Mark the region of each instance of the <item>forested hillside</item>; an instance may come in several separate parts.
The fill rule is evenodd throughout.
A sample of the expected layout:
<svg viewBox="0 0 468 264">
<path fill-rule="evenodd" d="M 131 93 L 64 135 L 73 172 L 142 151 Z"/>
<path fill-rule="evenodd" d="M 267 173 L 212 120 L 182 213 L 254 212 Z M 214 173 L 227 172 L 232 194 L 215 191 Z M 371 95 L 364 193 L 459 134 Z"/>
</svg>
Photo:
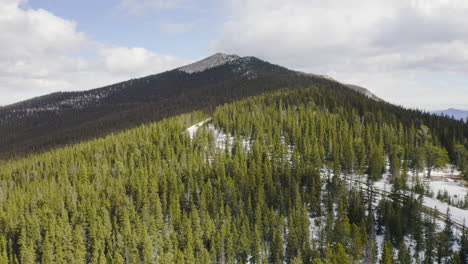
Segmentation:
<svg viewBox="0 0 468 264">
<path fill-rule="evenodd" d="M 236 59 L 198 71 L 184 71 L 185 67 L 137 79 L 127 81 L 87 91 L 54 93 L 0 108 L 0 159 L 4 159 L 24 156 L 33 152 L 38 153 L 52 148 L 95 138 L 165 118 L 197 110 L 211 111 L 218 105 L 265 92 L 279 89 L 284 87 L 317 84 L 331 88 L 344 87 L 340 83 L 315 76 L 305 75 L 261 60 L 254 57 L 236 57 Z M 224 54 L 216 54 L 206 59 L 218 59 Z M 203 63 L 203 60 L 194 64 Z"/>
<path fill-rule="evenodd" d="M 449 146 L 453 140 L 451 132 L 459 133 L 455 137 L 468 136 L 468 131 L 462 122 L 440 117 L 436 117 L 414 110 L 408 110 L 386 103 L 362 87 L 346 85 L 322 76 L 301 73 L 251 57 L 239 57 L 234 55 L 216 54 L 199 62 L 166 72 L 123 82 L 87 91 L 54 93 L 0 108 L 0 160 L 22 157 L 32 153 L 40 153 L 55 147 L 68 145 L 88 140 L 173 116 L 199 110 L 211 112 L 219 105 L 255 95 L 288 87 L 307 87 L 311 85 L 319 86 L 336 94 L 323 99 L 327 106 L 333 108 L 338 104 L 346 108 L 351 102 L 360 115 L 379 110 L 385 115 L 387 111 L 406 124 L 414 121 L 417 127 L 423 122 Z M 353 101 L 342 100 L 347 96 Z"/>
<path fill-rule="evenodd" d="M 424 170 L 428 173 L 451 162 L 466 176 L 468 168 L 468 127 L 465 123 L 405 109 L 372 100 L 343 88 L 309 86 L 305 88 L 283 89 L 217 107 L 212 114 L 197 112 L 167 119 L 94 140 L 1 164 L 0 175 L 0 263 L 316 263 L 466 263 L 468 248 L 467 231 L 453 223 L 452 219 L 423 206 L 424 187 L 416 175 Z M 389 194 L 375 192 L 374 185 L 385 175 L 392 188 Z M 190 125 L 209 118 L 192 137 L 186 130 Z M 219 145 L 220 133 L 226 140 Z"/>
</svg>

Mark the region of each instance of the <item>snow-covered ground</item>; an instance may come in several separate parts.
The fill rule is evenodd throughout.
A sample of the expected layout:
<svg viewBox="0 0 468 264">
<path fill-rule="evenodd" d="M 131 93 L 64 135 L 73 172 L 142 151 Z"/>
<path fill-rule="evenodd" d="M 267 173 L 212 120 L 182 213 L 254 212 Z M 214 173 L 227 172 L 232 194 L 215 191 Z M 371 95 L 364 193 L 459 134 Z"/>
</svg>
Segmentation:
<svg viewBox="0 0 468 264">
<path fill-rule="evenodd" d="M 444 192 L 450 200 L 452 204 L 462 204 L 468 197 L 468 188 L 464 184 L 463 180 L 462 180 L 457 177 L 462 173 L 452 166 L 452 164 L 444 168 L 431 171 L 431 179 L 427 178 L 427 172 L 426 170 L 418 174 L 419 179 L 423 182 L 425 186 L 430 192 L 430 196 L 437 199 L 438 194 L 444 195 Z M 410 171 L 409 178 L 413 177 L 413 175 Z"/>
<path fill-rule="evenodd" d="M 423 200 L 423 205 L 429 208 L 431 208 L 445 215 L 449 207 L 451 217 L 456 224 L 463 225 L 463 224 L 468 225 L 468 210 L 461 209 L 438 200 L 437 199 L 425 196 Z M 216 147 L 223 149 L 227 143 L 232 144 L 234 139 L 233 137 L 217 129 L 214 125 L 210 123 L 210 119 L 206 119 L 186 129 L 192 138 L 193 138 L 198 129 L 205 126 L 207 130 L 213 132 L 216 140 Z M 436 195 L 438 190 L 447 190 L 452 197 L 464 197 L 467 193 L 467 188 L 456 183 L 452 180 L 444 178 L 445 179 L 434 181 L 429 181 L 429 186 Z M 378 191 L 389 192 L 391 191 L 391 185 L 389 181 L 390 174 L 388 172 L 383 174 L 382 179 L 376 182 L 374 186 Z M 441 177 L 449 175 L 458 175 L 459 172 L 449 167 L 439 170 L 435 170 L 430 174 Z M 353 181 L 365 181 L 365 177 L 361 177 L 354 175 L 343 175 L 344 178 L 348 178 Z M 242 144 L 249 150 L 252 143 L 245 139 L 244 139 Z M 325 169 L 321 169 L 324 176 L 326 174 Z M 425 178 L 421 175 L 418 175 L 422 178 Z M 310 235 L 314 235 L 312 231 Z M 388 166 L 386 171 L 389 171 Z M 409 177 L 412 177 L 411 172 Z"/>
<path fill-rule="evenodd" d="M 452 198 L 464 199 L 467 194 L 468 189 L 447 176 L 460 175 L 460 172 L 449 167 L 439 170 L 435 170 L 430 174 L 438 180 L 428 180 L 423 176 L 428 174 L 426 171 L 418 175 L 436 196 L 439 191 L 447 191 Z M 448 208 L 452 221 L 458 225 L 468 225 L 468 210 L 461 209 L 434 198 L 425 196 L 423 199 L 423 205 L 439 212 L 445 216 Z M 235 138 L 219 130 L 210 122 L 210 119 L 206 119 L 188 128 L 187 131 L 192 139 L 202 127 L 215 135 L 215 144 L 217 148 L 224 149 L 227 144 L 231 146 Z M 376 196 L 375 204 L 385 195 L 391 191 L 389 168 L 387 164 L 386 173 L 382 174 L 382 179 L 374 183 L 375 188 L 381 195 Z M 318 224 L 324 225 L 325 217 L 309 217 L 310 225 L 309 224 L 310 240 L 316 240 L 320 239 L 320 228 Z M 352 175 L 342 175 L 343 178 L 355 184 L 365 183 L 366 176 Z M 416 252 L 416 242 L 409 237 L 405 237 L 406 244 L 409 245 L 411 256 L 415 256 Z M 384 235 L 376 235 L 376 239 L 378 250 L 378 259 L 380 256 L 384 242 Z M 437 232 L 441 232 L 445 224 L 442 218 L 435 219 L 437 226 Z M 242 142 L 245 148 L 249 151 L 252 143 L 244 138 Z M 454 228 L 454 233 L 457 237 L 461 237 L 461 230 Z M 323 176 L 327 175 L 329 172 L 325 166 L 321 171 Z M 453 246 L 453 250 L 459 250 L 460 245 L 456 242 Z M 419 259 L 424 259 L 424 251 L 419 252 Z M 412 181 L 413 175 L 409 172 L 409 182 Z M 289 152 L 292 153 L 293 149 L 290 145 Z M 284 243 L 283 250 L 286 250 L 286 243 Z M 395 248 L 395 254 L 399 253 Z"/>
<path fill-rule="evenodd" d="M 456 176 L 460 175 L 461 172 L 455 168 L 455 166 L 450 165 L 440 169 L 435 169 L 431 171 L 431 176 L 434 177 L 439 177 L 452 176 Z M 427 170 L 424 170 L 424 175 L 427 175 Z"/>
<path fill-rule="evenodd" d="M 463 209 L 452 206 L 442 201 L 430 197 L 424 196 L 423 205 L 427 207 L 435 210 L 443 214 L 446 214 L 448 207 L 449 209 L 452 220 L 458 224 L 463 225 L 463 223 L 468 226 L 468 210 Z M 430 181 L 429 185 L 432 191 L 444 188 L 450 187 L 453 192 L 449 192 L 451 196 L 458 195 L 466 195 L 468 190 L 466 187 L 457 185 L 455 186 L 455 182 L 452 181 L 453 185 L 449 185 L 450 181 Z M 391 192 L 391 185 L 389 182 L 389 173 L 384 173 L 382 179 L 376 182 L 374 186 L 380 191 Z M 447 173 L 447 170 L 442 170 L 438 171 L 438 175 L 445 175 L 442 173 Z M 446 184 L 440 184 L 441 182 Z"/>
<path fill-rule="evenodd" d="M 223 65 L 227 63 L 235 60 L 240 59 L 240 57 L 236 55 L 231 55 L 220 53 L 215 54 L 215 55 L 208 57 L 204 59 L 188 65 L 178 68 L 178 70 L 191 74 L 192 73 L 201 72 L 208 69 Z"/>
<path fill-rule="evenodd" d="M 186 130 L 189 134 L 190 138 L 193 138 L 198 129 L 204 125 L 206 123 L 210 121 L 210 118 L 207 119 L 193 125 L 186 129 Z"/>
<path fill-rule="evenodd" d="M 468 190 L 463 184 L 459 183 L 452 179 L 448 178 L 445 178 L 441 180 L 429 181 L 428 183 L 429 187 L 436 197 L 438 193 L 442 194 L 446 191 L 449 196 L 456 201 L 457 200 L 464 200 L 466 195 L 468 194 Z"/>
<path fill-rule="evenodd" d="M 217 148 L 224 149 L 226 145 L 227 144 L 232 145 L 234 141 L 234 137 L 230 135 L 228 135 L 222 131 L 217 129 L 213 124 L 209 122 L 212 119 L 210 118 L 207 119 L 202 121 L 196 124 L 195 124 L 185 130 L 189 133 L 189 134 L 191 138 L 193 138 L 198 130 L 202 127 L 203 127 L 208 131 L 214 134 L 215 140 L 215 145 Z M 251 144 L 250 140 L 244 139 L 243 139 L 241 143 L 248 150 L 246 151 L 250 150 Z"/>
<path fill-rule="evenodd" d="M 425 196 L 423 201 L 423 205 L 427 207 L 431 208 L 443 214 L 447 213 L 447 209 L 449 209 L 451 218 L 454 222 L 458 224 L 463 225 L 463 223 L 468 226 L 468 210 L 463 209 L 448 205 L 447 203 L 440 201 L 434 198 L 432 198 Z"/>
</svg>

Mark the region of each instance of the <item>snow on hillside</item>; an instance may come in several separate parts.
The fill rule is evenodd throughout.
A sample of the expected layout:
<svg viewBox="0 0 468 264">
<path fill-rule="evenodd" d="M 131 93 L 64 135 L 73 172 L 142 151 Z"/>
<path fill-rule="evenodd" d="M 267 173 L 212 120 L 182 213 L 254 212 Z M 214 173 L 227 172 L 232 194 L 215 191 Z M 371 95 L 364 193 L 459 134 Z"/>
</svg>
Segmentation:
<svg viewBox="0 0 468 264">
<path fill-rule="evenodd" d="M 442 217 L 435 218 L 437 232 L 442 232 L 445 225 L 444 216 L 448 211 L 452 221 L 456 224 L 453 230 L 456 237 L 461 237 L 460 226 L 468 224 L 468 211 L 448 204 L 448 203 L 426 196 L 422 198 L 422 205 L 441 213 Z M 466 195 L 468 189 L 460 185 L 449 178 L 461 174 L 452 166 L 447 166 L 446 168 L 432 171 L 433 178 L 441 180 L 435 180 L 425 179 L 426 171 L 417 174 L 424 181 L 431 191 L 437 193 L 438 190 L 447 190 L 451 197 L 462 198 Z M 215 147 L 223 150 L 234 142 L 234 137 L 218 128 L 208 119 L 207 119 L 186 129 L 192 139 L 196 136 L 197 131 L 203 130 L 213 133 L 215 140 Z M 375 197 L 374 204 L 376 207 L 380 200 L 385 198 L 392 190 L 392 186 L 390 182 L 391 175 L 389 166 L 387 163 L 386 172 L 382 175 L 382 179 L 374 183 L 374 190 L 378 193 Z M 325 222 L 325 217 L 313 217 L 309 215 L 309 235 L 311 240 L 319 240 L 322 235 Z M 340 174 L 342 178 L 350 182 L 350 185 L 360 185 L 365 186 L 366 176 Z M 406 236 L 405 240 L 410 249 L 411 256 L 416 255 L 416 241 L 410 236 Z M 377 247 L 379 252 L 383 250 L 385 234 L 381 234 L 376 236 Z M 241 141 L 248 152 L 251 148 L 252 141 L 244 139 Z M 322 177 L 334 172 L 324 167 L 321 170 Z M 459 242 L 455 242 L 452 247 L 452 250 L 456 251 L 460 249 Z M 424 259 L 425 252 L 423 251 L 418 253 L 420 258 Z M 294 147 L 288 145 L 291 154 Z M 409 178 L 414 177 L 410 171 Z M 398 249 L 395 249 L 395 254 L 398 254 Z M 286 251 L 286 242 L 283 246 Z M 288 233 L 287 227 L 285 232 Z M 378 257 L 380 260 L 380 253 Z"/>
<path fill-rule="evenodd" d="M 462 173 L 458 170 L 457 170 L 455 166 L 450 165 L 440 169 L 435 169 L 431 171 L 431 177 L 435 177 L 436 176 L 440 177 L 447 176 L 451 175 L 456 176 L 460 175 Z M 423 175 L 427 175 L 428 173 L 427 169 L 424 169 L 423 174 Z"/>
<path fill-rule="evenodd" d="M 242 58 L 236 55 L 231 55 L 220 53 L 218 53 L 212 56 L 211 56 L 204 59 L 188 65 L 178 68 L 178 70 L 191 74 L 193 73 L 205 71 L 205 70 L 226 64 L 226 63 Z"/>
<path fill-rule="evenodd" d="M 185 130 L 189 133 L 190 138 L 193 138 L 197 130 L 201 127 L 207 122 L 210 121 L 210 118 L 207 119 L 195 124 Z"/>
<path fill-rule="evenodd" d="M 451 165 L 444 168 L 431 171 L 431 179 L 427 178 L 427 170 L 425 170 L 421 173 L 422 174 L 418 173 L 419 180 L 420 178 L 429 192 L 428 196 L 447 202 L 450 200 L 450 204 L 454 204 L 463 205 L 464 201 L 468 199 L 468 188 L 464 187 L 464 183 L 459 177 L 461 172 Z M 408 176 L 413 177 L 411 171 Z"/>
<path fill-rule="evenodd" d="M 461 209 L 439 200 L 424 195 L 422 203 L 425 207 L 430 208 L 444 215 L 449 212 L 451 218 L 458 228 L 462 225 L 468 225 L 468 210 Z M 234 141 L 234 137 L 218 128 L 208 119 L 207 119 L 186 129 L 192 139 L 200 129 L 205 129 L 213 134 L 215 138 L 215 146 L 219 149 L 225 149 L 227 145 L 231 145 Z M 433 193 L 440 189 L 447 189 L 452 197 L 463 197 L 462 195 L 468 191 L 465 187 L 457 185 L 452 181 L 434 181 L 426 180 Z M 374 205 L 377 206 L 377 203 L 391 192 L 389 166 L 387 164 L 386 173 L 382 174 L 382 179 L 374 183 L 374 190 L 378 193 L 375 197 Z M 324 223 L 325 217 L 313 217 L 309 216 L 309 226 L 310 238 L 316 240 L 320 239 L 321 233 Z M 433 175 L 444 180 L 446 176 L 452 176 L 461 174 L 452 167 L 448 167 L 444 169 L 431 171 Z M 350 182 L 350 184 L 360 184 L 365 185 L 365 176 L 353 175 L 346 175 L 342 174 L 343 179 Z M 412 257 L 416 254 L 416 241 L 408 236 L 405 239 L 410 248 Z M 381 234 L 376 236 L 378 252 L 382 251 L 385 235 Z M 445 225 L 443 217 L 435 219 L 437 232 L 441 232 Z M 246 150 L 250 150 L 252 142 L 243 138 L 242 143 Z M 329 173 L 333 173 L 325 167 L 321 169 L 323 178 Z M 456 237 L 461 237 L 461 230 L 454 228 L 454 233 Z M 456 242 L 452 247 L 452 250 L 459 250 L 460 245 Z M 422 175 L 418 175 L 422 180 L 428 172 L 424 171 Z M 420 259 L 424 259 L 424 252 L 419 252 Z M 289 146 L 289 151 L 292 152 L 292 146 Z M 284 244 L 284 250 L 286 250 L 286 244 Z M 395 249 L 396 254 L 399 252 Z M 288 232 L 286 227 L 286 233 Z"/>
<path fill-rule="evenodd" d="M 445 214 L 449 208 L 452 219 L 457 223 L 461 225 L 465 224 L 468 225 L 468 211 L 448 204 L 435 198 L 424 196 L 423 201 L 423 205 L 427 207 L 435 210 L 443 214 Z M 450 190 L 449 195 L 454 198 L 463 199 L 467 193 L 468 189 L 452 181 L 427 181 L 426 183 L 430 187 L 431 191 L 437 194 L 437 190 L 441 189 L 445 189 Z M 391 191 L 391 185 L 389 181 L 390 174 L 388 172 L 383 174 L 382 179 L 376 182 L 374 186 L 380 191 L 389 192 Z M 439 170 L 435 170 L 434 173 L 439 176 L 452 175 L 452 169 L 447 167 L 447 168 Z M 389 169 L 387 166 L 387 172 Z M 455 173 L 459 173 L 457 170 Z M 410 177 L 412 176 L 410 172 Z"/>
<path fill-rule="evenodd" d="M 442 194 L 447 191 L 448 196 L 452 197 L 452 199 L 459 200 L 463 200 L 468 193 L 468 189 L 466 188 L 461 184 L 451 179 L 442 179 L 444 180 L 429 181 L 428 185 L 431 190 L 434 193 L 435 197 L 438 193 Z"/>
<path fill-rule="evenodd" d="M 430 197 L 425 196 L 423 199 L 423 205 L 429 208 L 431 208 L 443 214 L 449 209 L 451 217 L 455 223 L 462 225 L 468 225 L 468 210 L 466 210 L 449 205 L 446 203 Z M 234 139 L 233 137 L 216 128 L 210 121 L 209 118 L 190 127 L 186 130 L 190 135 L 192 139 L 199 128 L 205 126 L 207 130 L 214 133 L 217 148 L 225 149 L 225 143 L 232 144 Z M 436 181 L 430 182 L 429 185 L 434 193 L 438 192 L 436 190 L 444 188 L 450 190 L 450 196 L 457 195 L 460 197 L 468 191 L 467 188 L 458 185 L 454 186 L 453 182 L 447 181 L 442 184 Z M 387 173 L 383 174 L 382 179 L 374 183 L 375 189 L 383 193 L 389 193 L 391 190 L 391 185 L 389 181 L 390 174 L 388 173 L 389 169 L 387 165 Z M 459 174 L 459 171 L 457 171 L 452 168 L 447 167 L 447 168 L 439 170 L 434 170 L 431 174 L 439 176 Z M 341 177 L 357 182 L 365 182 L 365 178 L 355 175 L 344 175 Z M 243 144 L 248 151 L 252 143 L 247 140 L 243 140 Z M 322 169 L 323 176 L 326 174 L 326 169 Z M 376 197 L 379 199 L 382 197 Z"/>
<path fill-rule="evenodd" d="M 210 118 L 207 119 L 202 121 L 196 124 L 195 124 L 185 130 L 189 133 L 189 134 L 192 139 L 196 134 L 197 130 L 199 129 L 205 125 L 206 130 L 214 134 L 215 140 L 215 145 L 217 148 L 224 149 L 226 145 L 227 144 L 232 145 L 234 141 L 234 137 L 231 136 L 216 128 L 213 124 L 208 122 L 212 119 Z M 245 139 L 240 143 L 248 150 L 250 150 L 251 144 L 252 143 Z"/>
<path fill-rule="evenodd" d="M 463 224 L 468 225 L 468 210 L 466 210 L 452 206 L 451 206 L 444 202 L 440 201 L 436 199 L 425 196 L 423 201 L 423 205 L 427 207 L 431 208 L 443 214 L 447 213 L 447 209 L 451 210 L 450 211 L 451 218 L 454 222 L 458 224 L 463 225 Z"/>
</svg>

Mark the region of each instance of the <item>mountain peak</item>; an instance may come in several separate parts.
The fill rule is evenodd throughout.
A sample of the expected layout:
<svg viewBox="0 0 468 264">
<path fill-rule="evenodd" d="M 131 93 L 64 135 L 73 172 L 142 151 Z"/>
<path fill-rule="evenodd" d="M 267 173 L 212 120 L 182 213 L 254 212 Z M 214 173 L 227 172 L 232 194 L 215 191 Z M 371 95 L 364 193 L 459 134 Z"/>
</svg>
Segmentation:
<svg viewBox="0 0 468 264">
<path fill-rule="evenodd" d="M 185 72 L 190 74 L 193 73 L 204 71 L 211 68 L 223 65 L 230 62 L 241 58 L 240 56 L 236 55 L 227 54 L 221 53 L 217 53 L 213 55 L 201 60 L 185 66 L 178 68 L 178 70 Z"/>
<path fill-rule="evenodd" d="M 453 108 L 449 108 L 445 110 L 440 110 L 430 112 L 437 115 L 446 116 L 459 120 L 462 119 L 464 119 L 464 120 L 468 118 L 468 110 L 462 110 Z"/>
</svg>

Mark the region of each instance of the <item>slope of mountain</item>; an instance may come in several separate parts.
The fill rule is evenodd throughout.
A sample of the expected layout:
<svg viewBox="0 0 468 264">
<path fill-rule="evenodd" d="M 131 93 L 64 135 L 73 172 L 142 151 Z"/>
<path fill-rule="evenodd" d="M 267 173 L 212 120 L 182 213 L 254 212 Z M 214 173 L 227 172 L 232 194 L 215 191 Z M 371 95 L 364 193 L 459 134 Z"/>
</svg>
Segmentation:
<svg viewBox="0 0 468 264">
<path fill-rule="evenodd" d="M 432 111 L 431 113 L 442 116 L 445 116 L 459 120 L 461 120 L 459 119 L 467 120 L 468 116 L 468 110 L 462 110 L 451 108 L 444 110 Z"/>
<path fill-rule="evenodd" d="M 453 259 L 467 259 L 468 232 L 459 225 L 464 218 L 445 218 L 442 213 L 426 208 L 422 202 L 426 192 L 418 177 L 409 179 L 423 168 L 430 170 L 444 165 L 449 159 L 447 152 L 451 144 L 445 137 L 466 144 L 468 135 L 463 135 L 467 125 L 459 121 L 428 115 L 444 125 L 440 130 L 422 115 L 370 99 L 356 92 L 312 85 L 306 87 L 280 89 L 219 106 L 208 116 L 200 111 L 165 119 L 104 137 L 16 160 L 2 163 L 0 173 L 0 263 L 270 263 L 279 264 L 306 263 L 411 263 L 411 257 L 425 263 L 448 263 Z M 467 148 L 462 145 L 458 157 L 452 159 L 460 170 L 466 170 Z M 204 119 L 196 131 L 187 127 Z M 380 182 L 384 188 L 373 188 Z"/>
<path fill-rule="evenodd" d="M 454 141 L 437 128 L 443 125 L 449 127 L 458 127 L 460 123 L 438 118 L 418 111 L 406 110 L 379 100 L 366 90 L 353 88 L 326 77 L 298 72 L 251 57 L 243 57 L 218 53 L 201 61 L 182 67 L 155 75 L 123 82 L 92 90 L 79 92 L 59 92 L 35 98 L 0 108 L 0 159 L 5 159 L 30 153 L 44 151 L 55 146 L 66 145 L 101 136 L 167 117 L 198 110 L 210 112 L 218 105 L 266 92 L 288 87 L 307 87 L 314 85 L 322 89 L 329 89 L 348 99 L 347 103 L 352 103 L 361 114 L 383 108 L 390 113 L 398 113 L 399 118 L 404 122 L 415 120 L 426 123 L 436 133 L 441 133 L 441 141 Z M 319 100 L 334 100 L 332 99 L 316 98 Z M 361 100 L 364 93 L 366 100 Z"/>
<path fill-rule="evenodd" d="M 243 57 L 218 53 L 200 61 L 177 69 L 146 77 L 127 81 L 92 90 L 79 92 L 64 92 L 54 93 L 0 108 L 0 154 L 4 157 L 31 151 L 42 151 L 54 146 L 68 144 L 103 135 L 140 124 L 199 109 L 210 111 L 217 105 L 264 92 L 290 86 L 298 87 L 315 84 L 330 88 L 346 90 L 346 86 L 334 81 L 315 76 L 302 74 L 261 60 L 254 57 Z"/>
<path fill-rule="evenodd" d="M 371 92 L 366 88 L 359 86 L 351 84 L 344 84 L 351 89 L 363 94 L 368 97 L 374 100 L 379 101 L 383 101 L 383 100 Z"/>
<path fill-rule="evenodd" d="M 369 98 L 373 99 L 374 100 L 384 102 L 384 100 L 383 100 L 371 92 L 366 88 L 356 85 L 350 84 L 346 84 L 340 83 L 343 85 L 349 88 L 350 89 L 362 94 L 363 94 Z M 307 75 L 325 79 L 326 80 L 328 80 L 338 82 L 338 81 L 331 77 L 327 75 L 320 75 L 309 73 L 301 73 Z"/>
<path fill-rule="evenodd" d="M 237 55 L 231 55 L 220 53 L 218 53 L 214 55 L 206 58 L 194 63 L 178 68 L 178 70 L 188 73 L 194 73 L 199 72 L 213 68 L 219 66 L 235 61 L 240 61 L 238 60 L 242 58 Z"/>
</svg>

